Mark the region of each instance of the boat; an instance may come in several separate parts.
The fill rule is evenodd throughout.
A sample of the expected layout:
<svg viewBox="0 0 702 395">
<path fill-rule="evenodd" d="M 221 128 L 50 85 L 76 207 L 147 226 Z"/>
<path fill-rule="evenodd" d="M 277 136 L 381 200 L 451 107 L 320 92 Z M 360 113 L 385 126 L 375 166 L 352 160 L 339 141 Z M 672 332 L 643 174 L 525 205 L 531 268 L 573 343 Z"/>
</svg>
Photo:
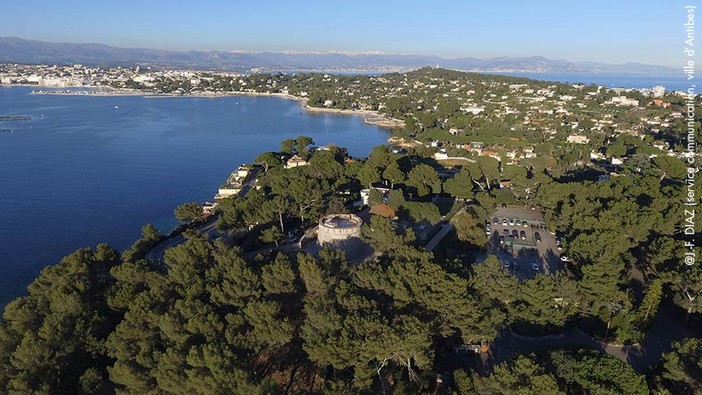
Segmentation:
<svg viewBox="0 0 702 395">
<path fill-rule="evenodd" d="M 31 120 L 31 116 L 25 115 L 0 115 L 0 121 L 26 121 Z"/>
</svg>

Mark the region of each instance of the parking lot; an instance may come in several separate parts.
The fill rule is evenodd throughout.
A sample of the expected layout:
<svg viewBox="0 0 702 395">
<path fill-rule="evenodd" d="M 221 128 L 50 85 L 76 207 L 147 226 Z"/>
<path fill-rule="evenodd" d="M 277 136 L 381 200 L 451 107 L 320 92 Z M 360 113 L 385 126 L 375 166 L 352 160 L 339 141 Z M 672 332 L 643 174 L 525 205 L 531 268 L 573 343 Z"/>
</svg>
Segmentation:
<svg viewBox="0 0 702 395">
<path fill-rule="evenodd" d="M 542 213 L 537 209 L 510 206 L 500 208 L 490 217 L 490 231 L 489 242 L 492 252 L 498 256 L 505 266 L 509 265 L 508 270 L 521 280 L 534 277 L 536 273 L 552 274 L 561 267 L 560 252 L 557 245 L 555 235 L 550 233 L 543 219 Z"/>
</svg>

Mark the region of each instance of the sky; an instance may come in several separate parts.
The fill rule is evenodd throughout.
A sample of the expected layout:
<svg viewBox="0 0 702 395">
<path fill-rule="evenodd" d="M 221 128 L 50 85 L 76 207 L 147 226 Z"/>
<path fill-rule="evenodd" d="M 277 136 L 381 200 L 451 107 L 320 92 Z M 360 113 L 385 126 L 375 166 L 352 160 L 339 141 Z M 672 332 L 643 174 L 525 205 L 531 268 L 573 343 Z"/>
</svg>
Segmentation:
<svg viewBox="0 0 702 395">
<path fill-rule="evenodd" d="M 342 51 L 437 55 L 448 58 L 462 57 L 543 56 L 553 59 L 615 63 L 634 62 L 678 67 L 683 61 L 685 5 L 702 5 L 698 0 L 569 0 L 493 1 L 479 0 L 433 1 L 397 0 L 295 1 L 289 0 L 219 1 L 143 0 L 139 1 L 5 0 L 0 8 L 0 35 L 56 42 L 90 42 L 122 47 L 176 50 L 309 51 Z"/>
</svg>

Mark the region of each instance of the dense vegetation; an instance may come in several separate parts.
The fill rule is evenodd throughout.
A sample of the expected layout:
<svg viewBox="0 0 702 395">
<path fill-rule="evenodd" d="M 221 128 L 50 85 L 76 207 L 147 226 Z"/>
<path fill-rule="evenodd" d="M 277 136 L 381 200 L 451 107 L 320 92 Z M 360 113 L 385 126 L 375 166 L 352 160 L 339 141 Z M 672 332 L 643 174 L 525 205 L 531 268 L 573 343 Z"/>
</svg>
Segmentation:
<svg viewBox="0 0 702 395">
<path fill-rule="evenodd" d="M 46 267 L 24 295 L 6 306 L 0 331 L 0 393 L 79 393 L 268 394 L 287 393 L 348 394 L 388 393 L 525 394 L 537 393 L 600 394 L 702 393 L 701 339 L 692 337 L 675 343 L 659 362 L 638 373 L 623 361 L 593 349 L 553 349 L 496 361 L 500 348 L 479 356 L 460 357 L 456 350 L 482 344 L 508 347 L 499 340 L 516 333 L 531 338 L 577 328 L 593 338 L 630 345 L 645 340 L 657 315 L 664 309 L 672 324 L 698 331 L 702 305 L 702 269 L 682 264 L 682 202 L 687 194 L 685 165 L 676 157 L 667 156 L 621 167 L 616 176 L 595 183 L 583 168 L 566 166 L 576 158 L 565 151 L 554 164 L 539 157 L 509 166 L 485 155 L 455 166 L 438 163 L 423 145 L 395 151 L 385 146 L 374 148 L 367 159 L 350 158 L 342 147 L 312 148 L 312 139 L 304 136 L 282 142 L 279 152 L 264 152 L 253 161 L 260 169 L 256 186 L 243 196 L 225 199 L 217 207 L 217 227 L 223 237 L 213 240 L 194 230 L 185 231 L 186 242 L 165 251 L 164 262 L 146 261 L 147 252 L 163 238 L 151 225 L 144 226 L 141 239 L 122 254 L 106 245 L 78 250 L 56 265 Z M 491 252 L 484 226 L 501 203 L 541 207 L 551 230 L 559 235 L 570 261 L 552 276 L 541 273 L 520 282 Z M 398 215 L 367 215 L 361 234 L 374 253 L 352 258 L 335 248 L 300 248 L 321 214 L 362 211 L 355 203 L 362 188 L 371 188 L 368 198 L 371 207 L 387 206 Z M 450 220 L 455 229 L 432 254 L 422 248 L 441 225 Z M 187 203 L 176 209 L 175 217 L 189 222 L 203 214 L 198 204 Z M 430 76 L 438 81 L 477 77 L 449 73 Z M 306 160 L 307 165 L 289 168 L 284 165 L 293 154 Z M 481 77 L 485 81 L 500 82 L 502 77 Z M 352 77 L 372 84 L 370 77 Z M 509 179 L 511 188 L 498 187 Z"/>
<path fill-rule="evenodd" d="M 129 87 L 146 91 L 185 93 L 210 92 L 220 94 L 233 92 L 282 93 L 304 98 L 309 106 L 345 110 L 372 110 L 388 117 L 404 121 L 405 128 L 393 131 L 394 136 L 422 142 L 439 141 L 451 152 L 459 152 L 462 145 L 475 141 L 483 142 L 503 156 L 509 151 L 529 145 L 540 155 L 533 162 L 546 163 L 557 162 L 561 171 L 567 171 L 582 161 L 589 162 L 589 151 L 601 149 L 609 157 L 636 156 L 644 158 L 661 150 L 650 145 L 655 141 L 664 142 L 679 152 L 685 151 L 687 126 L 684 114 L 686 110 L 686 97 L 669 92 L 657 102 L 638 90 L 611 89 L 590 85 L 537 81 L 524 78 L 471 73 L 435 68 L 424 68 L 406 73 L 391 73 L 378 76 L 311 74 L 259 74 L 236 76 L 205 73 L 199 76 L 199 85 L 192 85 L 189 77 L 160 77 L 148 86 L 132 81 Z M 568 144 L 565 138 L 573 132 L 590 138 L 586 145 Z M 615 105 L 612 99 L 621 95 L 639 102 L 638 106 Z M 697 123 L 702 113 L 698 98 L 695 102 Z M 699 122 L 695 129 L 695 137 L 698 142 L 702 134 Z"/>
</svg>

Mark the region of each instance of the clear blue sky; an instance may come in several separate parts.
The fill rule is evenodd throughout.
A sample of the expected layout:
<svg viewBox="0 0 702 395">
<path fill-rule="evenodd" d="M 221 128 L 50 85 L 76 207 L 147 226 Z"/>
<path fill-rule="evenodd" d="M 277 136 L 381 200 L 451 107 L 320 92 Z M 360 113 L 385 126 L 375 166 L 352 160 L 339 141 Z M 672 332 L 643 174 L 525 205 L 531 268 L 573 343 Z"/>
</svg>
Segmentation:
<svg viewBox="0 0 702 395">
<path fill-rule="evenodd" d="M 116 46 L 178 50 L 315 51 L 377 51 L 407 54 L 431 54 L 446 57 L 545 56 L 550 58 L 577 61 L 589 60 L 611 63 L 639 62 L 677 67 L 681 65 L 685 16 L 684 5 L 700 3 L 696 0 L 489 1 L 485 0 L 444 1 L 384 0 L 309 1 L 271 0 L 235 1 L 211 0 L 189 1 L 170 0 L 112 1 L 42 0 L 6 0 L 0 7 L 0 35 L 50 41 L 73 42 L 93 42 Z"/>
</svg>

